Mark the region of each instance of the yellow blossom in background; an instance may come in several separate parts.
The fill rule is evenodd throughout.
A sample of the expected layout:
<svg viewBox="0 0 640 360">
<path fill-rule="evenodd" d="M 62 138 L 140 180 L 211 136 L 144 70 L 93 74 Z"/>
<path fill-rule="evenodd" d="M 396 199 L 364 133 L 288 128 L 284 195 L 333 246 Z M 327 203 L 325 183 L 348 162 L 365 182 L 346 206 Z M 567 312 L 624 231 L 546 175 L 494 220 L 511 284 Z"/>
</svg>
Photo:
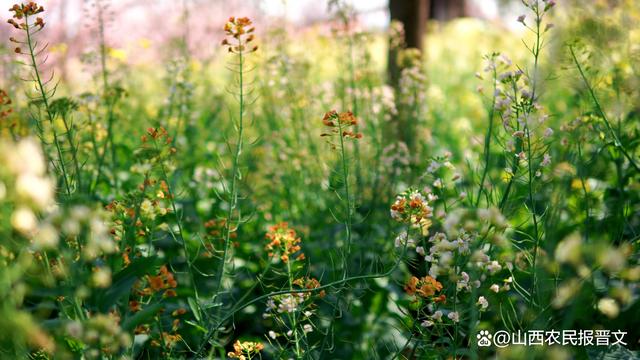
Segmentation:
<svg viewBox="0 0 640 360">
<path fill-rule="evenodd" d="M 124 63 L 127 59 L 127 54 L 125 50 L 123 49 L 109 48 L 108 51 L 108 55 L 113 59 L 118 60 Z"/>
</svg>

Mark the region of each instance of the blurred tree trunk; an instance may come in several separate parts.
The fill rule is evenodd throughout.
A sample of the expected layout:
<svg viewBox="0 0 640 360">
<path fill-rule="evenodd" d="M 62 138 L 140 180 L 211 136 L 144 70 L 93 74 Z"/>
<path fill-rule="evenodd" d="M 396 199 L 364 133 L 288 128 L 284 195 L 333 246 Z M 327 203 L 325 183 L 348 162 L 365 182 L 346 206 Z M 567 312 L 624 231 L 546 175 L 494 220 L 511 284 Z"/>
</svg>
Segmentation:
<svg viewBox="0 0 640 360">
<path fill-rule="evenodd" d="M 389 0 L 390 19 L 399 21 L 403 24 L 405 33 L 405 47 L 416 48 L 422 50 L 423 46 L 423 37 L 426 30 L 426 23 L 429 17 L 430 6 L 431 0 Z M 388 62 L 388 69 L 389 83 L 394 86 L 398 83 L 400 71 L 399 67 L 396 61 L 397 53 L 398 49 L 389 47 Z"/>
<path fill-rule="evenodd" d="M 448 21 L 457 18 L 462 17 L 467 15 L 466 11 L 465 0 L 442 0 L 438 1 L 434 0 L 432 3 L 431 14 L 431 18 L 440 21 Z"/>
<path fill-rule="evenodd" d="M 466 14 L 466 0 L 389 0 L 389 9 L 391 21 L 395 20 L 399 21 L 404 25 L 405 37 L 405 46 L 411 48 L 423 49 L 427 22 L 430 18 L 441 21 L 446 21 L 467 15 Z M 394 86 L 398 83 L 400 70 L 396 62 L 397 50 L 390 47 L 388 61 L 388 79 L 390 84 Z"/>
</svg>

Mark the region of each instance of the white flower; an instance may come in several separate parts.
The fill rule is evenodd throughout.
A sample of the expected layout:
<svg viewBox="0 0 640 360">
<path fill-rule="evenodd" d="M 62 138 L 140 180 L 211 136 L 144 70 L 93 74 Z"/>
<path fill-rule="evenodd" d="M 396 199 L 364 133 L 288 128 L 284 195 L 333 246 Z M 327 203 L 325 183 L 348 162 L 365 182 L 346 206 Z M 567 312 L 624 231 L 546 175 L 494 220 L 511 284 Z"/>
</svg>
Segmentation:
<svg viewBox="0 0 640 360">
<path fill-rule="evenodd" d="M 140 205 L 140 210 L 142 215 L 150 219 L 154 219 L 155 215 L 154 211 L 153 204 L 150 200 L 146 199 L 144 199 Z"/>
<path fill-rule="evenodd" d="M 423 327 L 430 327 L 434 325 L 434 322 L 430 320 L 426 320 L 421 323 L 422 328 Z"/>
<path fill-rule="evenodd" d="M 25 207 L 20 207 L 14 211 L 11 217 L 11 223 L 13 228 L 24 235 L 31 235 L 36 228 L 37 224 L 37 219 L 33 212 L 29 209 Z"/>
<path fill-rule="evenodd" d="M 549 128 L 546 128 L 544 131 L 544 137 L 548 137 L 547 138 L 552 136 L 554 132 L 553 129 Z"/>
<path fill-rule="evenodd" d="M 111 285 L 111 272 L 110 268 L 102 266 L 103 267 L 99 267 L 95 272 L 94 270 L 92 277 L 92 281 L 95 286 L 99 288 L 105 288 Z"/>
<path fill-rule="evenodd" d="M 520 153 L 516 154 L 516 157 L 520 160 L 526 160 L 527 158 L 526 153 L 522 151 Z"/>
<path fill-rule="evenodd" d="M 459 322 L 459 316 L 458 312 L 451 312 L 446 316 L 454 322 L 456 323 Z"/>
<path fill-rule="evenodd" d="M 38 176 L 45 175 L 46 167 L 42 153 L 41 148 L 36 140 L 29 138 L 30 139 L 25 139 L 19 142 L 15 148 L 15 150 L 9 153 L 8 162 L 8 167 L 16 174 L 30 174 Z"/>
<path fill-rule="evenodd" d="M 312 325 L 308 324 L 305 324 L 303 327 L 303 331 L 305 334 L 313 331 L 313 329 Z"/>
<path fill-rule="evenodd" d="M 442 311 L 439 310 L 433 313 L 432 318 L 433 319 L 437 321 L 441 321 L 441 319 L 443 315 Z"/>
<path fill-rule="evenodd" d="M 402 231 L 395 239 L 395 247 L 399 248 L 400 247 L 404 247 L 406 243 L 407 248 L 408 247 L 415 247 L 415 241 L 414 239 L 409 237 L 407 233 L 407 232 Z"/>
<path fill-rule="evenodd" d="M 273 331 L 272 330 L 268 332 L 268 335 L 270 338 L 275 340 L 277 338 L 277 334 Z"/>
<path fill-rule="evenodd" d="M 492 286 L 491 284 L 490 290 L 496 293 L 498 293 L 500 289 L 499 286 L 500 285 L 494 284 Z"/>
<path fill-rule="evenodd" d="M 443 183 L 441 179 L 439 178 L 434 181 L 433 186 L 436 188 L 441 188 L 443 187 Z"/>
<path fill-rule="evenodd" d="M 502 269 L 502 267 L 498 262 L 494 260 L 489 263 L 486 268 L 489 272 L 489 273 L 493 275 L 494 274 Z"/>
<path fill-rule="evenodd" d="M 274 300 L 273 298 L 269 298 L 267 301 L 266 306 L 268 311 L 271 311 L 276 309 L 276 305 Z"/>
<path fill-rule="evenodd" d="M 39 208 L 43 209 L 53 201 L 54 191 L 53 183 L 50 179 L 41 177 L 37 175 L 29 173 L 21 174 L 16 181 L 15 188 L 17 194 L 22 198 L 30 201 Z"/>
<path fill-rule="evenodd" d="M 416 253 L 417 253 L 422 256 L 425 256 L 425 251 L 423 247 L 422 246 L 418 246 L 417 248 L 416 246 Z"/>
<path fill-rule="evenodd" d="M 432 160 L 432 161 L 427 169 L 427 172 L 432 173 L 433 173 L 438 170 L 441 166 L 441 164 L 434 160 Z"/>
<path fill-rule="evenodd" d="M 278 306 L 278 311 L 281 313 L 291 313 L 297 311 L 299 303 L 297 298 L 289 294 L 285 296 L 280 299 L 280 303 Z"/>
<path fill-rule="evenodd" d="M 481 309 L 484 310 L 488 308 L 489 304 L 485 297 L 484 296 L 480 296 L 478 299 L 478 300 L 477 304 L 480 305 Z"/>
<path fill-rule="evenodd" d="M 611 298 L 602 298 L 598 303 L 598 310 L 605 315 L 610 318 L 615 318 L 618 316 L 619 312 L 619 307 L 615 300 Z"/>
<path fill-rule="evenodd" d="M 58 238 L 58 234 L 55 228 L 51 224 L 47 224 L 42 226 L 38 229 L 36 234 L 34 238 L 34 242 L 37 247 L 41 249 L 48 249 L 55 248 L 58 244 L 59 239 Z"/>
<path fill-rule="evenodd" d="M 545 153 L 543 157 L 543 161 L 541 162 L 540 166 L 544 167 L 550 164 L 551 162 L 551 156 L 547 153 Z"/>
</svg>

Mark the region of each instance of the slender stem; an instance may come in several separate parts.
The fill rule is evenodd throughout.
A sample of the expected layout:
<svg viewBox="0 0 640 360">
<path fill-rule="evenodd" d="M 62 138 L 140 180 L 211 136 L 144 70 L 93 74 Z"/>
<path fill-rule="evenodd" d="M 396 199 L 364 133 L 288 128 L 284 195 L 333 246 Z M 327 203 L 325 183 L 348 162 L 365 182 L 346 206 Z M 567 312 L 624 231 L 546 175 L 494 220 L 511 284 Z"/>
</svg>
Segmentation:
<svg viewBox="0 0 640 360">
<path fill-rule="evenodd" d="M 573 46 L 569 46 L 570 53 L 583 81 L 584 82 L 593 101 L 597 112 L 604 122 L 610 134 L 614 140 L 614 145 L 623 155 L 629 162 L 636 171 L 640 171 L 640 168 L 631 155 L 627 151 L 619 139 L 602 108 L 600 103 L 590 83 L 587 78 L 579 61 L 574 51 Z"/>
<path fill-rule="evenodd" d="M 536 210 L 536 205 L 533 193 L 533 185 L 534 175 L 532 165 L 532 155 L 530 132 L 528 121 L 526 121 L 524 129 L 527 139 L 527 144 L 528 184 L 528 195 L 531 208 L 531 213 L 534 226 L 534 249 L 532 267 L 533 274 L 532 285 L 530 292 L 530 302 L 533 303 L 535 294 L 537 289 L 537 263 L 539 244 L 540 240 Z M 531 100 L 532 103 L 527 111 L 529 114 L 535 100 L 536 92 L 538 65 L 539 55 L 541 48 L 541 38 L 540 27 L 542 19 L 539 11 L 539 7 L 536 3 L 535 9 L 536 17 L 536 43 L 533 51 L 534 59 L 534 64 L 532 85 Z"/>
<path fill-rule="evenodd" d="M 192 264 L 190 258 L 188 249 L 183 230 L 182 223 L 179 217 L 175 201 L 174 196 L 165 167 L 161 160 L 160 164 L 162 175 L 167 187 L 168 195 L 174 216 L 175 216 L 179 234 L 179 239 L 183 249 L 190 278 L 195 298 L 199 299 L 197 287 L 195 281 L 194 273 L 192 269 Z M 157 143 L 154 139 L 154 144 L 157 149 Z"/>
<path fill-rule="evenodd" d="M 352 212 L 353 206 L 351 198 L 349 183 L 349 173 L 347 163 L 344 139 L 341 122 L 337 121 L 339 127 L 340 147 L 340 152 L 343 174 L 343 178 L 345 189 L 345 193 L 347 209 L 345 228 L 346 232 L 346 249 L 347 253 L 344 259 L 343 277 L 347 275 L 347 258 L 351 251 L 352 223 Z"/>
<path fill-rule="evenodd" d="M 230 245 L 231 233 L 237 229 L 231 224 L 237 204 L 237 187 L 239 160 L 240 154 L 242 150 L 243 140 L 243 119 L 244 111 L 243 66 L 244 60 L 242 51 L 238 51 L 239 67 L 239 117 L 237 129 L 237 136 L 235 149 L 232 162 L 232 171 L 230 189 L 230 202 L 226 218 L 224 232 L 224 250 L 218 273 L 218 277 L 215 295 L 219 293 L 223 279 Z M 242 45 L 239 39 L 239 46 Z"/>
<path fill-rule="evenodd" d="M 493 128 L 493 122 L 495 109 L 496 97 L 496 90 L 497 86 L 496 82 L 497 78 L 497 70 L 494 63 L 493 72 L 493 93 L 491 107 L 489 113 L 489 127 L 486 134 L 485 138 L 484 151 L 484 168 L 477 194 L 475 207 L 477 208 L 479 204 L 481 195 L 484 189 L 484 183 L 490 167 L 490 152 L 491 140 Z"/>
<path fill-rule="evenodd" d="M 73 163 L 74 163 L 74 167 L 76 174 L 76 178 L 77 188 L 82 192 L 82 184 L 80 168 L 79 162 L 77 154 L 78 150 L 77 146 L 74 145 L 73 140 L 73 134 L 72 129 L 68 122 L 65 114 L 61 114 L 62 121 L 65 127 L 67 141 L 71 151 Z"/>
<path fill-rule="evenodd" d="M 54 142 L 59 159 L 60 165 L 62 172 L 63 180 L 67 194 L 68 195 L 72 194 L 67 174 L 66 166 L 64 160 L 60 143 L 59 144 L 57 133 L 55 127 L 53 114 L 50 108 L 49 101 L 45 87 L 41 79 L 40 73 L 35 56 L 35 51 L 32 38 L 31 27 L 28 20 L 30 18 L 25 14 L 25 30 L 27 37 L 27 42 L 29 50 L 29 54 L 35 77 L 36 77 L 37 87 L 44 105 L 47 116 L 53 131 Z"/>
<path fill-rule="evenodd" d="M 298 309 L 295 309 L 292 315 L 291 314 L 291 319 L 295 341 L 295 353 L 297 359 L 301 359 L 301 351 L 299 341 L 298 327 L 297 320 L 297 313 Z M 290 259 L 287 263 L 287 269 L 289 289 L 290 291 L 294 291 L 293 284 L 293 274 L 291 268 L 291 263 Z"/>
<path fill-rule="evenodd" d="M 98 161 L 97 170 L 94 186 L 95 187 L 98 183 L 102 174 L 102 170 L 109 146 L 111 151 L 110 153 L 112 162 L 112 172 L 114 176 L 114 184 L 117 189 L 117 177 L 115 176 L 116 156 L 115 148 L 113 138 L 113 128 L 114 116 L 113 109 L 115 104 L 115 100 L 109 92 L 109 86 L 108 73 L 106 61 L 107 55 L 107 48 L 105 39 L 104 24 L 104 17 L 102 5 L 99 1 L 97 4 L 98 10 L 98 31 L 100 50 L 100 61 L 103 97 L 104 103 L 105 116 L 107 120 L 107 138 L 103 144 L 101 156 Z"/>
</svg>

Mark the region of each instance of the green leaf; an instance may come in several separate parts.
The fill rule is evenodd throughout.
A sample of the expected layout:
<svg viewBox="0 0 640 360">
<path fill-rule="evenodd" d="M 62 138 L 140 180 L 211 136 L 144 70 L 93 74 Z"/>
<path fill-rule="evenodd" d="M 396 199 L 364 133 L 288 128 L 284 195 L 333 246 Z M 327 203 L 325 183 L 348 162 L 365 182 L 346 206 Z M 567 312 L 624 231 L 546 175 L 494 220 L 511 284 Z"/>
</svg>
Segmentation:
<svg viewBox="0 0 640 360">
<path fill-rule="evenodd" d="M 138 279 L 146 274 L 151 273 L 155 266 L 156 258 L 141 258 L 134 261 L 128 266 L 119 272 L 113 277 L 111 286 L 98 294 L 97 301 L 97 306 L 101 312 L 106 312 L 121 299 L 121 298 L 129 293 L 133 285 Z"/>
<path fill-rule="evenodd" d="M 201 317 L 200 308 L 198 303 L 197 300 L 192 297 L 188 297 L 188 303 L 194 316 L 198 322 L 201 322 L 202 318 Z"/>
<path fill-rule="evenodd" d="M 130 331 L 136 328 L 137 326 L 151 318 L 161 309 L 162 303 L 160 302 L 155 304 L 147 306 L 143 309 L 132 316 L 126 318 L 122 325 L 122 329 L 126 331 Z"/>
<path fill-rule="evenodd" d="M 184 322 L 194 327 L 198 330 L 205 334 L 207 333 L 207 329 L 190 320 L 187 320 Z"/>
</svg>

